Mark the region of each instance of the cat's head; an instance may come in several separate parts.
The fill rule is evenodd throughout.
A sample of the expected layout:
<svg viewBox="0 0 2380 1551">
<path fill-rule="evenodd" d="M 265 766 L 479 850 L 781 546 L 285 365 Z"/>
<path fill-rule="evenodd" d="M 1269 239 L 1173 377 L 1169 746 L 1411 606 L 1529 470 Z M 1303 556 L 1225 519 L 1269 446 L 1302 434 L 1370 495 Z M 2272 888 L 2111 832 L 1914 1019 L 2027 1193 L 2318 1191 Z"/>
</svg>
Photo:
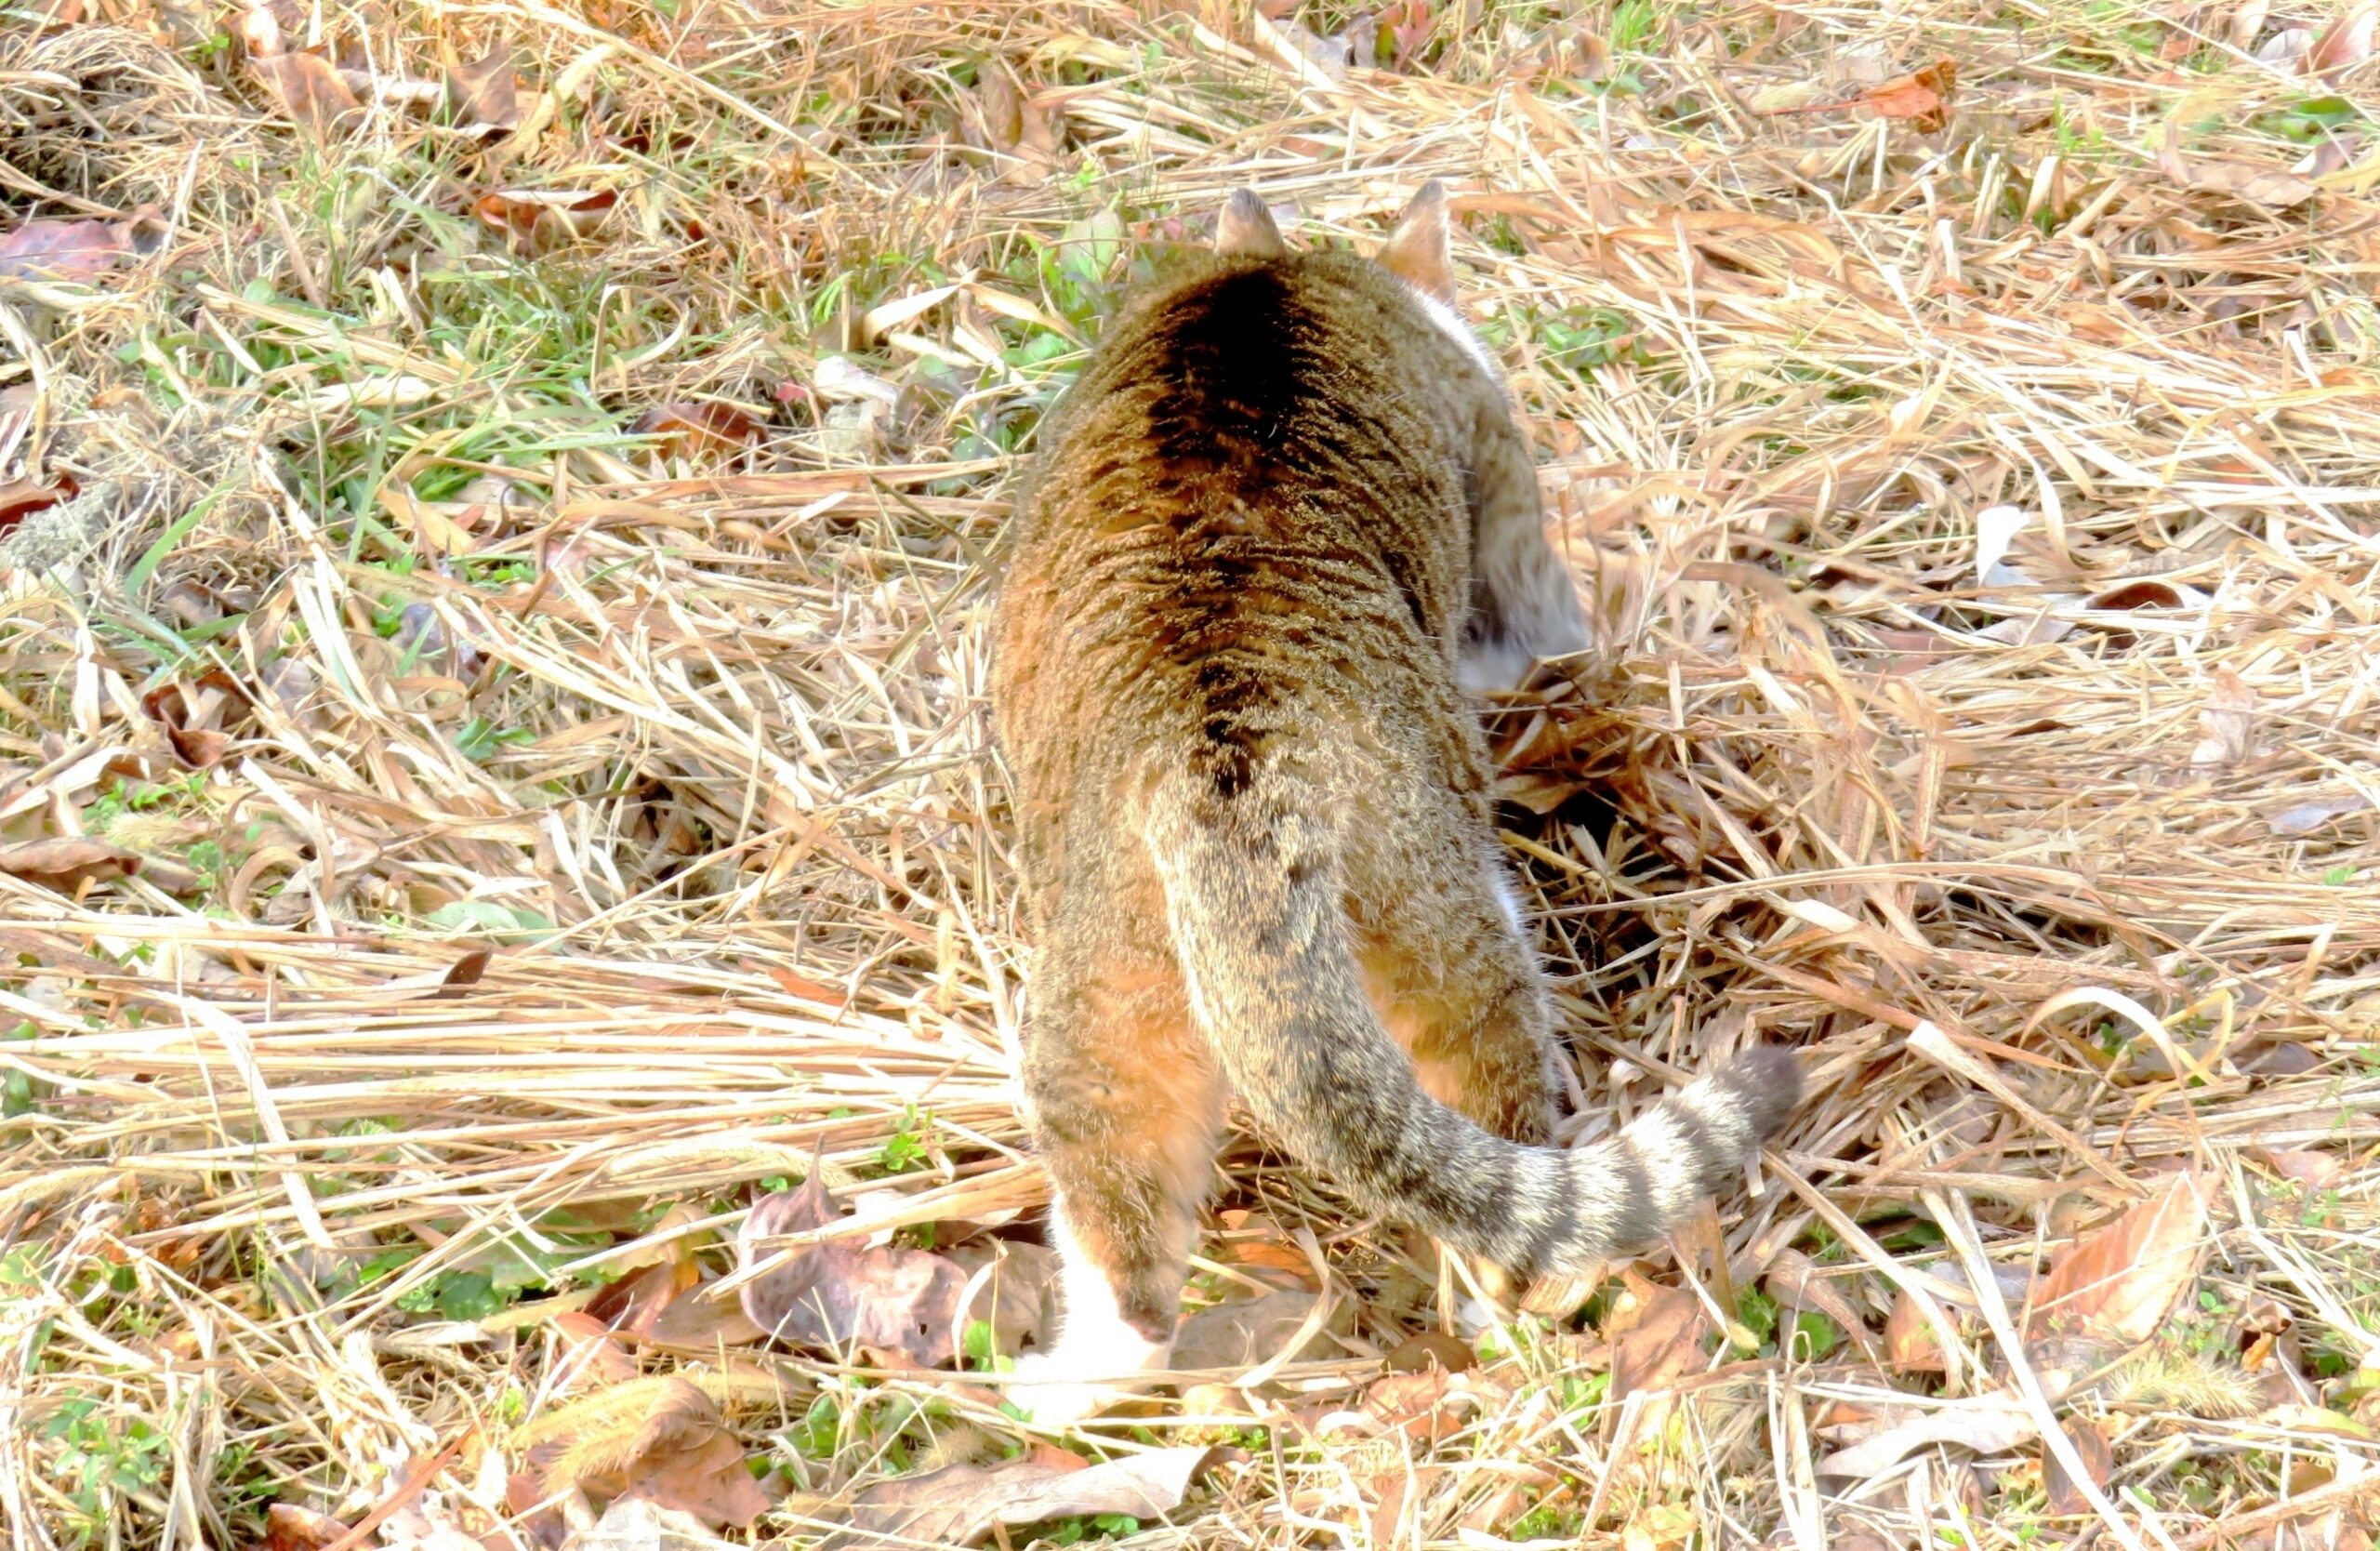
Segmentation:
<svg viewBox="0 0 2380 1551">
<path fill-rule="evenodd" d="M 1442 182 L 1431 179 L 1413 196 L 1374 260 L 1425 298 L 1450 306 L 1455 299 L 1447 195 Z M 1286 257 L 1289 249 L 1263 200 L 1244 187 L 1231 195 L 1219 220 L 1214 246 L 1217 254 L 1263 258 Z"/>
</svg>

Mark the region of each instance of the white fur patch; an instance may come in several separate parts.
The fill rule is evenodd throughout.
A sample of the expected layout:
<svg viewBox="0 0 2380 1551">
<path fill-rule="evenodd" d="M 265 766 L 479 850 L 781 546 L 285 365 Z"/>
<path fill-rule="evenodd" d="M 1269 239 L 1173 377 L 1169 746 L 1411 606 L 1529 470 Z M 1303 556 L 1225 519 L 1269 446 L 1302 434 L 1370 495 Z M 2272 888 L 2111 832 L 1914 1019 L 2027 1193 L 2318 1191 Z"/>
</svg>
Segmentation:
<svg viewBox="0 0 2380 1551">
<path fill-rule="evenodd" d="M 1465 643 L 1457 661 L 1457 683 L 1467 695 L 1481 696 L 1516 689 L 1527 680 L 1538 658 L 1508 642 L 1500 641 L 1492 643 Z"/>
<path fill-rule="evenodd" d="M 1164 1366 L 1167 1346 L 1148 1341 L 1122 1317 L 1115 1292 L 1104 1272 L 1089 1257 L 1065 1224 L 1062 1211 L 1052 1211 L 1052 1238 L 1060 1257 L 1060 1330 L 1051 1348 L 1020 1359 L 1015 1374 L 1022 1383 L 1008 1386 L 1008 1398 L 1042 1425 L 1064 1426 L 1130 1393 L 1108 1382 Z"/>
<path fill-rule="evenodd" d="M 1460 345 L 1490 378 L 1501 384 L 1504 379 L 1501 368 L 1453 307 L 1437 298 L 1408 285 L 1408 289 L 1434 323 L 1450 338 Z"/>
<path fill-rule="evenodd" d="M 1645 1172 L 1659 1216 L 1672 1221 L 1683 1216 L 1699 1200 L 1696 1173 L 1690 1166 L 1694 1152 L 1675 1115 L 1664 1107 L 1646 1112 L 1629 1127 L 1629 1133 Z"/>
<path fill-rule="evenodd" d="M 1498 903 L 1515 935 L 1526 935 L 1526 929 L 1521 903 L 1512 882 L 1501 866 L 1490 865 L 1489 874 L 1492 887 Z"/>
</svg>

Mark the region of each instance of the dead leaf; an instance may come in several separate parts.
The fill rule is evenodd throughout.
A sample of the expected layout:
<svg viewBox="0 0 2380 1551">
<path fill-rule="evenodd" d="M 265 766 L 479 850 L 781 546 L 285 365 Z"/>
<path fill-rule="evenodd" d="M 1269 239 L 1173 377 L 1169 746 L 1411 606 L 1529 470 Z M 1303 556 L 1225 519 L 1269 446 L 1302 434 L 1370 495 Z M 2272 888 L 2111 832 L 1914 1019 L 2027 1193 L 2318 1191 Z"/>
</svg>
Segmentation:
<svg viewBox="0 0 2380 1551">
<path fill-rule="evenodd" d="M 2157 578 L 2139 578 L 2116 584 L 2085 598 L 2082 606 L 2088 610 L 2104 612 L 2177 609 L 2202 605 L 2207 600 L 2205 593 Z"/>
<path fill-rule="evenodd" d="M 2224 29 L 2228 40 L 2232 47 L 2244 53 L 2251 48 L 2261 33 L 2269 16 L 2270 0 L 2243 0 L 2231 13 Z"/>
<path fill-rule="evenodd" d="M 2055 1330 L 2069 1330 L 2129 1345 L 2148 1340 L 2194 1282 L 2205 1224 L 2205 1209 L 2194 1175 L 2177 1173 L 2161 1190 L 2095 1233 L 2074 1242 L 2036 1286 L 2028 1338 Z"/>
<path fill-rule="evenodd" d="M 1453 1335 L 1441 1331 L 1428 1331 L 1409 1337 L 1390 1352 L 1383 1363 L 1390 1372 L 1417 1372 L 1435 1367 L 1452 1374 L 1466 1372 L 1476 1365 L 1477 1356 L 1471 1345 Z"/>
<path fill-rule="evenodd" d="M 2253 715 L 2258 696 L 2230 668 L 2217 666 L 2211 674 L 2213 682 L 2200 717 L 2205 736 L 2192 749 L 2191 763 L 2202 766 L 2236 764 L 2249 758 L 2253 745 Z"/>
<path fill-rule="evenodd" d="M 743 450 L 765 437 L 763 421 L 740 406 L 714 402 L 675 402 L 644 411 L 629 428 L 631 434 L 656 437 L 663 455 L 675 458 L 693 458 Z"/>
<path fill-rule="evenodd" d="M 1702 1339 L 1712 1329 L 1700 1299 L 1688 1288 L 1660 1288 L 1650 1297 L 1634 1324 L 1613 1339 L 1609 1398 L 1616 1402 L 1633 1392 L 1664 1388 L 1703 1362 Z"/>
<path fill-rule="evenodd" d="M 590 192 L 511 190 L 484 193 L 471 204 L 472 218 L 495 231 L 505 233 L 515 252 L 527 257 L 592 237 L 618 201 L 618 192 L 611 189 Z"/>
<path fill-rule="evenodd" d="M 1061 1266 L 1055 1252 L 1042 1245 L 988 1239 L 956 1245 L 944 1253 L 971 1282 L 987 1266 L 991 1267 L 968 1307 L 968 1322 L 983 1321 L 991 1328 L 995 1347 L 1002 1355 L 1014 1357 L 1027 1346 L 1046 1347 L 1055 1327 L 1055 1288 Z"/>
<path fill-rule="evenodd" d="M 1777 1252 L 1764 1275 L 1765 1291 L 1782 1305 L 1813 1308 L 1825 1315 L 1844 1331 L 1847 1339 L 1863 1342 L 1866 1337 L 1865 1317 L 1837 1279 L 1825 1276 L 1818 1266 L 1806 1256 L 1790 1248 Z"/>
<path fill-rule="evenodd" d="M 2000 1452 L 2036 1437 L 2038 1430 L 2027 1407 L 2011 1393 L 1997 1392 L 1964 1399 L 1906 1423 L 1896 1425 L 1816 1462 L 1818 1476 L 1862 1479 L 1887 1472 L 1915 1450 L 1941 1443 L 1960 1445 L 1983 1453 Z"/>
<path fill-rule="evenodd" d="M 645 1499 L 625 1498 L 611 1505 L 594 1525 L 568 1540 L 569 1551 L 740 1551 L 739 1547 L 710 1534 L 707 1526 L 695 1516 L 658 1505 Z M 490 1543 L 502 1544 L 499 1537 Z"/>
<path fill-rule="evenodd" d="M 233 738 L 220 724 L 229 717 L 245 717 L 251 706 L 246 693 L 221 669 L 209 669 L 191 681 L 170 681 L 149 691 L 140 698 L 143 712 L 161 723 L 178 760 L 194 769 L 207 769 L 220 763 Z"/>
<path fill-rule="evenodd" d="M 252 59 L 252 66 L 274 95 L 287 119 L 319 139 L 327 139 L 337 133 L 344 120 L 361 112 L 357 98 L 330 61 L 311 53 L 290 52 Z"/>
<path fill-rule="evenodd" d="M 614 1330 L 604 1320 L 584 1310 L 571 1310 L 556 1316 L 548 1322 L 558 1349 L 552 1367 L 554 1385 L 562 1393 L 578 1385 L 603 1386 L 624 1384 L 639 1376 L 637 1360 L 620 1344 Z"/>
<path fill-rule="evenodd" d="M 707 1525 L 747 1526 L 773 1505 L 747 1467 L 744 1451 L 710 1397 L 682 1377 L 629 1382 L 589 1395 L 523 1430 L 538 1470 L 537 1495 L 549 1498 L 574 1487 L 600 1500 L 638 1497 L 693 1515 Z"/>
<path fill-rule="evenodd" d="M 762 965 L 762 972 L 782 989 L 798 999 L 834 1008 L 840 1008 L 848 1004 L 848 994 L 844 989 L 815 981 L 782 966 Z"/>
<path fill-rule="evenodd" d="M 2092 1486 L 2104 1490 L 2112 1478 L 2113 1457 L 2107 1437 L 2097 1426 L 2081 1418 L 2065 1418 L 2059 1425 L 2087 1470 Z M 2060 1517 L 2082 1517 L 2095 1512 L 2094 1503 L 2068 1473 L 2056 1451 L 2044 1450 L 2043 1474 L 2050 1512 Z"/>
<path fill-rule="evenodd" d="M 1201 1445 L 1156 1450 L 1093 1465 L 1030 1456 L 986 1467 L 960 1465 L 882 1482 L 861 1492 L 849 1508 L 848 1530 L 827 1536 L 817 1551 L 862 1551 L 925 1544 L 967 1546 L 1001 1526 L 1017 1527 L 1074 1516 L 1118 1514 L 1144 1520 L 1160 1518 L 1179 1506 L 1191 1485 L 1209 1469 L 1221 1451 Z"/>
<path fill-rule="evenodd" d="M 2249 1156 L 2284 1177 L 2311 1190 L 2324 1190 L 2335 1185 L 2345 1171 L 2345 1160 L 2330 1154 L 2308 1150 L 2276 1149 L 2259 1146 L 2247 1148 Z"/>
<path fill-rule="evenodd" d="M 71 895 L 84 885 L 139 874 L 143 862 L 137 854 L 101 840 L 86 837 L 62 837 L 0 844 L 0 872 Z"/>
<path fill-rule="evenodd" d="M 0 239 L 0 278 L 88 283 L 126 260 L 152 254 L 161 244 L 164 227 L 153 215 L 143 213 L 122 220 L 35 219 L 22 222 Z"/>
<path fill-rule="evenodd" d="M 1178 1325 L 1170 1366 L 1178 1371 L 1244 1370 L 1270 1360 L 1294 1339 L 1320 1300 L 1320 1294 L 1301 1291 L 1281 1291 L 1250 1300 L 1228 1302 L 1195 1312 Z M 1353 1333 L 1356 1306 L 1340 1298 L 1307 1346 L 1287 1360 L 1314 1360 L 1338 1354 L 1339 1349 L 1328 1332 Z"/>
<path fill-rule="evenodd" d="M 1945 1372 L 1947 1364 L 1939 1341 L 1916 1301 L 1905 1288 L 1898 1291 L 1887 1319 L 1884 1339 L 1885 1361 L 1896 1372 Z"/>
<path fill-rule="evenodd" d="M 2380 2 L 2367 0 L 2334 19 L 2315 37 L 2301 64 L 2302 71 L 2331 84 L 2373 55 L 2376 30 L 2380 30 Z"/>
<path fill-rule="evenodd" d="M 740 1294 L 745 1313 L 762 1330 L 789 1344 L 831 1348 L 853 1344 L 906 1353 L 920 1366 L 936 1366 L 953 1359 L 953 1326 L 968 1278 L 951 1260 L 928 1252 L 892 1247 L 861 1249 L 846 1238 L 803 1246 L 788 1261 L 743 1284 Z M 821 1170 L 815 1169 L 799 1190 L 776 1192 L 756 1202 L 737 1236 L 738 1266 L 749 1266 L 767 1257 L 766 1239 L 823 1226 L 840 1217 L 826 1191 Z"/>
<path fill-rule="evenodd" d="M 2228 196 L 2267 209 L 2284 210 L 2307 204 L 2321 192 L 2320 185 L 2312 179 L 2282 168 L 2252 162 L 2226 159 L 2199 159 L 2187 162 L 2183 181 L 2191 189 Z"/>
<path fill-rule="evenodd" d="M 11 530 L 27 516 L 73 497 L 80 490 L 73 476 L 61 473 L 46 484 L 27 479 L 0 483 L 0 535 Z"/>
<path fill-rule="evenodd" d="M 1004 183 L 1029 183 L 1047 178 L 1059 165 L 1063 136 L 1061 117 L 1033 99 L 1006 63 L 994 59 L 979 68 L 976 86 L 961 99 L 961 137 L 973 145 L 1009 160 L 1000 176 Z"/>
<path fill-rule="evenodd" d="M 1414 1441 L 1435 1444 L 1455 1435 L 1483 1412 L 1493 1411 L 1510 1398 L 1509 1386 L 1476 1371 L 1454 1372 L 1434 1366 L 1408 1372 L 1391 1372 L 1375 1381 L 1366 1392 L 1362 1410 L 1364 1418 L 1380 1428 L 1396 1430 Z"/>
<path fill-rule="evenodd" d="M 1024 98 L 1005 65 L 992 60 L 979 69 L 975 86 L 966 99 L 970 128 L 985 148 L 998 152 L 1014 152 L 1024 138 Z"/>
<path fill-rule="evenodd" d="M 684 1351 L 715 1352 L 723 1346 L 750 1345 L 767 1339 L 768 1333 L 745 1313 L 739 1298 L 714 1295 L 710 1289 L 715 1278 L 670 1302 L 660 1311 L 641 1338 L 649 1346 Z"/>
<path fill-rule="evenodd" d="M 445 100 L 456 123 L 506 131 L 518 127 L 522 120 L 510 46 L 501 41 L 477 63 L 451 66 L 444 72 Z"/>
<path fill-rule="evenodd" d="M 2323 828 L 2334 819 L 2366 810 L 2372 806 L 2370 800 L 2359 795 L 2329 798 L 2293 805 L 2271 815 L 2267 822 L 2274 835 L 2294 837 L 2311 833 Z"/>
<path fill-rule="evenodd" d="M 1946 58 L 1907 75 L 1879 84 L 1850 99 L 1832 103 L 1770 109 L 1767 116 L 1801 113 L 1833 113 L 1864 106 L 1885 117 L 1908 119 L 1918 133 L 1933 133 L 1944 128 L 1956 87 L 1956 61 Z"/>
<path fill-rule="evenodd" d="M 1435 25 L 1430 0 L 1394 0 L 1375 14 L 1376 24 L 1386 27 L 1394 45 L 1393 68 L 1401 71 L 1410 71 L 1421 63 L 1421 54 L 1434 34 Z M 1358 55 L 1355 63 L 1370 63 L 1369 60 Z"/>
<path fill-rule="evenodd" d="M 700 1270 L 688 1240 L 681 1238 L 676 1244 L 677 1253 L 657 1263 L 644 1266 L 615 1281 L 586 1306 L 586 1312 L 611 1328 L 637 1337 L 647 1335 L 661 1314 L 700 1281 Z"/>
<path fill-rule="evenodd" d="M 1405 1525 L 1407 1506 L 1429 1495 L 1431 1489 L 1448 1474 L 1444 1467 L 1415 1468 L 1409 1462 L 1400 1460 L 1391 1468 L 1371 1476 L 1368 1484 L 1376 1498 L 1368 1518 L 1372 1545 L 1383 1547 L 1420 1543 L 1416 1529 Z"/>
<path fill-rule="evenodd" d="M 1269 1215 L 1242 1209 L 1228 1209 L 1217 1214 L 1225 1231 L 1215 1258 L 1273 1287 L 1320 1292 L 1312 1260 Z"/>
<path fill-rule="evenodd" d="M 266 1536 L 260 1551 L 324 1551 L 350 1534 L 350 1526 L 337 1518 L 289 1504 L 275 1502 L 268 1506 Z"/>
</svg>

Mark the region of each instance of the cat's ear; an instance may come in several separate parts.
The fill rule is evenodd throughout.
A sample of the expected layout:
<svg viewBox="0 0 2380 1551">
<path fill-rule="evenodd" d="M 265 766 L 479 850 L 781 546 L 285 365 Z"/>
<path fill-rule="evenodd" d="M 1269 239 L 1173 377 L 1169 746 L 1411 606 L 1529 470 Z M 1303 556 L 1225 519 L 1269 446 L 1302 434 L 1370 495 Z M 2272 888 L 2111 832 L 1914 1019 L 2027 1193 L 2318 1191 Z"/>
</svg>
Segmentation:
<svg viewBox="0 0 2380 1551">
<path fill-rule="evenodd" d="M 1233 192 L 1220 217 L 1214 246 L 1218 254 L 1268 258 L 1285 257 L 1288 251 L 1281 234 L 1263 201 L 1251 191 L 1244 188 Z"/>
<path fill-rule="evenodd" d="M 1446 190 L 1438 179 L 1431 179 L 1414 195 L 1378 256 L 1379 263 L 1425 295 L 1452 304 L 1455 297 Z"/>
</svg>

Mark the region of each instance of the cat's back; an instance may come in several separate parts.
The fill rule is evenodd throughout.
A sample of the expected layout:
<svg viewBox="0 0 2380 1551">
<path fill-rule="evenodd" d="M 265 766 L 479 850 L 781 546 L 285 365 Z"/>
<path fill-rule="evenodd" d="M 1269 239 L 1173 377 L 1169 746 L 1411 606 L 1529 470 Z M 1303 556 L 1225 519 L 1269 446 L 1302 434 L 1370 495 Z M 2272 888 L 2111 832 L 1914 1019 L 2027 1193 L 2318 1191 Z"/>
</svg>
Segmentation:
<svg viewBox="0 0 2380 1551">
<path fill-rule="evenodd" d="M 1028 721 L 1038 701 L 1053 714 L 1158 715 L 1233 683 L 1236 695 L 1349 704 L 1416 675 L 1443 677 L 1447 639 L 1464 605 L 1469 534 L 1455 444 L 1469 364 L 1406 287 L 1374 265 L 1348 255 L 1315 254 L 1269 258 L 1204 257 L 1121 312 L 1053 422 L 1013 532 L 995 644 L 996 668 Z"/>
</svg>

